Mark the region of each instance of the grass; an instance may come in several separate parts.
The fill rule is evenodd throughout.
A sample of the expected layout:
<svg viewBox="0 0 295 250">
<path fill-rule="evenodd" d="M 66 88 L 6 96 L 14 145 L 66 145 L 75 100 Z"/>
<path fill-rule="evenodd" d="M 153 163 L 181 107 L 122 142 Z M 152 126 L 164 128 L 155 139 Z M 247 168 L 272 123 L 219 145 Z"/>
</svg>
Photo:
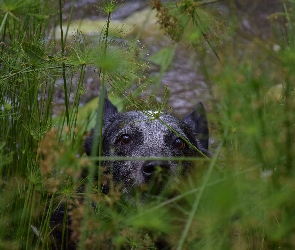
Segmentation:
<svg viewBox="0 0 295 250">
<path fill-rule="evenodd" d="M 124 197 L 118 188 L 112 188 L 107 196 L 102 194 L 99 187 L 106 180 L 99 170 L 98 183 L 92 183 L 98 157 L 86 157 L 83 153 L 83 143 L 88 125 L 91 121 L 91 112 L 79 121 L 79 104 L 83 89 L 86 66 L 97 67 L 102 88 L 100 101 L 107 86 L 116 97 L 125 96 L 128 103 L 121 102 L 136 109 L 154 108 L 161 111 L 166 105 L 154 103 L 154 98 L 140 98 L 139 94 L 151 88 L 154 94 L 171 62 L 176 46 L 162 51 L 152 56 L 151 60 L 161 65 L 161 71 L 150 82 L 142 69 L 148 67 L 141 57 L 142 51 L 132 39 L 127 46 L 120 46 L 115 38 L 110 35 L 108 29 L 112 12 L 117 6 L 111 1 L 106 3 L 103 10 L 107 13 L 106 25 L 98 43 L 88 40 L 78 31 L 73 42 L 66 38 L 67 30 L 62 30 L 61 37 L 46 41 L 51 28 L 57 25 L 62 29 L 63 6 L 61 1 L 25 0 L 0 0 L 0 168 L 1 174 L 0 219 L 0 249 L 53 249 L 52 236 L 57 231 L 61 232 L 61 244 L 68 250 L 66 221 L 68 216 L 72 218 L 73 239 L 77 240 L 79 249 L 154 249 L 161 244 L 178 249 L 291 249 L 295 246 L 294 187 L 294 133 L 295 119 L 294 84 L 295 73 L 294 66 L 295 50 L 293 1 L 283 3 L 284 12 L 273 14 L 285 19 L 285 29 L 267 42 L 253 39 L 236 51 L 229 46 L 216 47 L 221 42 L 216 37 L 225 30 L 203 7 L 204 2 L 198 5 L 193 1 L 181 1 L 180 5 L 168 4 L 163 7 L 159 1 L 153 1 L 159 11 L 162 25 L 169 23 L 166 31 L 178 43 L 188 44 L 194 49 L 201 47 L 212 51 L 201 64 L 204 74 L 213 85 L 209 85 L 214 101 L 209 117 L 212 134 L 218 144 L 211 159 L 193 159 L 198 170 L 181 184 L 169 183 L 159 196 L 153 196 L 153 190 L 146 189 L 151 195 L 142 200 L 141 189 L 131 197 Z M 54 96 L 58 79 L 62 79 L 61 89 L 64 95 L 63 114 L 58 118 L 53 119 Z M 61 207 L 69 208 L 62 218 L 63 223 L 58 228 L 50 224 L 50 215 Z M 102 106 L 101 101 L 97 118 L 96 131 L 101 134 Z M 230 46 L 234 43 L 237 30 L 233 30 L 224 37 Z M 82 170 L 87 165 L 90 169 L 90 177 L 80 178 Z M 170 90 L 166 89 L 164 99 L 167 104 Z M 73 75 L 78 75 L 78 84 L 73 84 Z M 82 185 L 86 186 L 84 190 L 78 189 Z M 70 103 L 70 93 L 74 99 Z M 273 50 L 273 43 L 278 49 Z"/>
</svg>

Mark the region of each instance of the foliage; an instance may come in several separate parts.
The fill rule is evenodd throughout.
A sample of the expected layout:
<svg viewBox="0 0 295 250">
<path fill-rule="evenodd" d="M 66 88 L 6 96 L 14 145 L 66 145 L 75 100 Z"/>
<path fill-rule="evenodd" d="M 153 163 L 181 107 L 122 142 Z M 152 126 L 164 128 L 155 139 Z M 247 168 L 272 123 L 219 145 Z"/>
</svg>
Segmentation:
<svg viewBox="0 0 295 250">
<path fill-rule="evenodd" d="M 122 194 L 120 187 L 113 185 L 107 195 L 101 192 L 100 183 L 112 182 L 112 177 L 104 174 L 100 164 L 102 157 L 86 157 L 83 153 L 83 141 L 94 116 L 92 112 L 78 106 L 84 91 L 83 85 L 86 67 L 94 66 L 99 77 L 102 88 L 96 126 L 98 132 L 102 121 L 102 101 L 106 84 L 111 87 L 111 99 L 124 96 L 126 100 L 117 104 L 144 111 L 150 108 L 159 111 L 168 110 L 169 90 L 166 86 L 161 103 L 154 94 L 173 58 L 176 45 L 159 51 L 147 59 L 151 62 L 160 65 L 161 71 L 148 81 L 145 71 L 150 66 L 142 59 L 142 49 L 136 41 L 120 41 L 108 34 L 108 26 L 111 21 L 111 14 L 117 6 L 113 1 L 107 1 L 102 9 L 108 15 L 106 25 L 98 42 L 88 40 L 78 30 L 73 41 L 67 41 L 66 31 L 61 31 L 61 37 L 48 39 L 50 30 L 57 23 L 62 30 L 63 10 L 61 1 L 24 0 L 0 0 L 0 166 L 1 176 L 0 217 L 0 249 L 52 249 L 58 242 L 66 249 L 73 245 L 68 240 L 67 219 L 71 218 L 72 240 L 76 242 L 79 249 L 102 249 L 106 248 L 123 249 L 154 249 L 166 247 L 181 249 L 270 249 L 295 247 L 294 208 L 294 181 L 295 81 L 294 60 L 295 56 L 294 39 L 294 3 L 284 4 L 284 13 L 274 13 L 286 19 L 286 29 L 283 34 L 270 41 L 279 47 L 275 51 L 270 44 L 254 40 L 236 51 L 224 44 L 218 55 L 220 61 L 215 65 L 203 63 L 204 72 L 214 84 L 211 88 L 214 109 L 210 115 L 212 138 L 216 139 L 218 146 L 212 148 L 213 154 L 212 159 L 193 159 L 198 170 L 193 172 L 180 183 L 169 181 L 160 194 L 155 195 L 152 186 L 142 187 L 131 194 Z M 158 10 L 161 25 L 176 43 L 183 39 L 193 47 L 199 46 L 204 39 L 217 54 L 217 45 L 221 44 L 220 35 L 224 29 L 224 25 L 215 20 L 203 6 L 215 1 L 200 1 L 185 0 L 174 3 L 165 4 L 154 0 L 152 6 Z M 63 94 L 62 115 L 53 119 L 54 99 L 57 92 Z M 51 215 L 61 210 L 65 211 L 58 225 L 51 225 Z M 154 88 L 151 95 L 141 95 L 148 92 L 150 88 Z M 90 169 L 89 174 L 84 176 L 86 166 Z M 61 234 L 60 242 L 53 237 Z"/>
<path fill-rule="evenodd" d="M 226 31 L 226 27 L 223 21 L 217 20 L 207 11 L 202 8 L 202 6 L 211 3 L 217 2 L 219 0 L 208 0 L 202 1 L 186 0 L 182 0 L 175 3 L 167 2 L 169 3 L 162 4 L 160 0 L 152 0 L 152 7 L 156 9 L 158 13 L 160 25 L 173 40 L 177 42 L 183 40 L 188 41 L 191 46 L 195 49 L 197 49 L 202 41 L 209 45 L 209 46 L 216 55 L 216 48 L 221 45 Z"/>
</svg>

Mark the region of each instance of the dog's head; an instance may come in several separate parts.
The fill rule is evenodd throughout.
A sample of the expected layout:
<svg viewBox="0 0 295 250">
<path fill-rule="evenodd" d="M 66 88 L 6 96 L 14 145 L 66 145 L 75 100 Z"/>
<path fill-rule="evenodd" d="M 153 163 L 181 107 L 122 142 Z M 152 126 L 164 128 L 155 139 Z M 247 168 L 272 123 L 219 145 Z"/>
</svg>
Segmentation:
<svg viewBox="0 0 295 250">
<path fill-rule="evenodd" d="M 104 110 L 102 134 L 102 156 L 126 157 L 126 160 L 109 162 L 105 165 L 110 165 L 110 171 L 113 175 L 114 182 L 123 184 L 125 190 L 129 187 L 142 185 L 148 183 L 159 171 L 169 176 L 175 176 L 190 166 L 190 162 L 186 161 L 178 162 L 173 160 L 173 157 L 195 157 L 208 155 L 208 137 L 209 135 L 206 115 L 204 107 L 202 103 L 198 103 L 192 112 L 181 120 L 170 114 L 162 113 L 155 116 L 151 112 L 133 111 L 123 113 L 119 113 L 114 105 L 109 100 L 106 95 L 104 105 Z M 95 133 L 93 130 L 91 134 L 85 141 L 85 148 L 87 155 L 91 154 Z M 163 157 L 171 158 L 167 161 L 163 160 Z"/>
</svg>

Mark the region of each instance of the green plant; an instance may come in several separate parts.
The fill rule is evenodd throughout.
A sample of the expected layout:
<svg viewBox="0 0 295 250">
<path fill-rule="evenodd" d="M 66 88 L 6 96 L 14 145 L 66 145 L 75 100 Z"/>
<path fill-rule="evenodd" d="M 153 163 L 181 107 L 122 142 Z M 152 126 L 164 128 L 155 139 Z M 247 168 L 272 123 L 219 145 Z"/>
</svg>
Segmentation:
<svg viewBox="0 0 295 250">
<path fill-rule="evenodd" d="M 99 162 L 104 159 L 94 148 L 92 157 L 84 157 L 82 148 L 85 134 L 93 115 L 87 114 L 81 123 L 78 117 L 84 110 L 79 108 L 80 98 L 84 91 L 83 86 L 86 66 L 96 66 L 102 86 L 95 128 L 96 133 L 101 133 L 103 101 L 106 85 L 110 85 L 115 96 L 125 96 L 129 106 L 142 111 L 153 109 L 160 111 L 166 110 L 170 92 L 166 86 L 162 103 L 155 101 L 155 91 L 172 60 L 176 46 L 162 50 L 148 58 L 154 63 L 161 65 L 160 73 L 153 78 L 154 88 L 150 96 L 137 97 L 150 87 L 151 81 L 147 80 L 144 71 L 147 65 L 140 60 L 141 50 L 133 40 L 121 48 L 108 31 L 112 13 L 117 5 L 112 1 L 106 2 L 103 9 L 107 15 L 106 25 L 98 43 L 90 41 L 77 31 L 74 41 L 67 40 L 67 30 L 63 30 L 62 19 L 63 10 L 62 2 L 35 0 L 0 0 L 0 162 L 1 180 L 0 217 L 0 249 L 52 249 L 54 245 L 53 230 L 61 230 L 61 245 L 68 246 L 67 218 L 71 215 L 72 221 L 73 239 L 78 242 L 79 249 L 98 248 L 131 249 L 154 249 L 167 244 L 178 249 L 252 249 L 294 248 L 294 132 L 295 121 L 294 82 L 294 14 L 292 9 L 294 2 L 283 3 L 284 12 L 274 14 L 285 18 L 287 28 L 283 34 L 269 41 L 279 46 L 279 50 L 273 50 L 271 45 L 254 39 L 237 52 L 225 44 L 219 51 L 219 34 L 225 28 L 202 8 L 213 1 L 180 1 L 176 3 L 163 4 L 159 1 L 153 1 L 153 5 L 159 12 L 160 22 L 175 42 L 183 40 L 194 48 L 204 40 L 218 57 L 219 61 L 214 67 L 206 63 L 216 61 L 208 55 L 208 60 L 203 66 L 208 79 L 215 83 L 217 92 L 215 109 L 210 116 L 212 136 L 218 143 L 211 159 L 194 159 L 197 171 L 193 171 L 181 184 L 169 182 L 160 195 L 154 196 L 152 188 L 145 187 L 130 195 L 120 193 L 120 187 L 112 187 L 107 195 L 101 193 L 100 184 L 111 180 L 111 176 L 105 176 Z M 54 96 L 58 88 L 64 95 L 61 116 L 53 120 Z M 59 229 L 50 225 L 51 214 L 62 207 L 66 210 Z M 46 41 L 49 28 L 57 24 L 62 31 L 61 37 Z M 82 179 L 84 166 L 92 170 Z M 93 181 L 96 167 L 98 167 L 98 183 Z M 74 75 L 78 75 L 77 85 L 73 83 Z M 62 79 L 62 85 L 56 86 L 57 79 Z M 159 119 L 156 114 L 150 119 Z M 71 21 L 71 13 L 67 26 Z"/>
</svg>

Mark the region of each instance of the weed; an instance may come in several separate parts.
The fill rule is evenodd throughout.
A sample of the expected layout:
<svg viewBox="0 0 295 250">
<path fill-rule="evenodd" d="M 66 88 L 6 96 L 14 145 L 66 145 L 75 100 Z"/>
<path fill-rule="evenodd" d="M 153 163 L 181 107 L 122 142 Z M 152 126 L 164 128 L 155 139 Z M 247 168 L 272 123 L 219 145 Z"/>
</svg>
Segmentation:
<svg viewBox="0 0 295 250">
<path fill-rule="evenodd" d="M 30 249 L 34 248 L 51 249 L 60 245 L 67 249 L 76 246 L 80 249 L 154 249 L 166 247 L 181 249 L 257 249 L 294 248 L 294 146 L 295 116 L 294 57 L 294 2 L 282 3 L 285 10 L 281 13 L 274 13 L 269 20 L 275 22 L 277 15 L 285 18 L 285 28 L 267 42 L 256 39 L 243 44 L 237 51 L 231 45 L 236 38 L 235 34 L 226 34 L 231 44 L 222 43 L 227 27 L 212 16 L 204 6 L 216 1 L 197 1 L 187 0 L 165 3 L 153 1 L 152 5 L 158 12 L 161 26 L 176 43 L 184 41 L 195 49 L 206 43 L 219 59 L 218 63 L 208 52 L 207 61 L 202 61 L 202 69 L 208 81 L 215 83 L 209 86 L 215 101 L 210 117 L 213 137 L 219 146 L 212 149 L 213 155 L 211 159 L 194 159 L 196 166 L 189 177 L 179 183 L 168 183 L 159 196 L 153 196 L 150 187 L 143 187 L 130 195 L 121 193 L 121 187 L 110 185 L 109 194 L 102 193 L 101 184 L 112 183 L 112 176 L 107 174 L 101 166 L 101 152 L 96 156 L 99 141 L 95 142 L 92 157 L 85 157 L 82 147 L 90 120 L 90 114 L 81 124 L 79 120 L 80 104 L 86 68 L 92 65 L 99 76 L 101 90 L 95 128 L 97 135 L 101 134 L 103 102 L 106 87 L 111 86 L 110 92 L 116 97 L 125 97 L 124 106 L 145 112 L 153 119 L 158 119 L 158 113 L 168 109 L 169 87 L 165 87 L 163 98 L 160 102 L 155 94 L 173 58 L 176 46 L 163 49 L 148 59 L 161 66 L 160 73 L 148 80 L 145 71 L 149 66 L 142 58 L 143 46 L 137 40 L 123 41 L 108 33 L 112 13 L 118 5 L 113 1 L 106 1 L 103 10 L 108 15 L 98 43 L 85 37 L 78 30 L 73 41 L 67 38 L 68 31 L 63 29 L 63 1 L 24 0 L 0 0 L 0 169 L 1 173 L 0 220 L 0 249 Z M 57 88 L 62 91 L 61 117 L 53 118 L 54 100 Z M 61 38 L 48 39 L 51 29 L 57 24 L 61 31 Z M 52 223 L 52 213 L 60 217 L 56 224 Z M 84 176 L 87 167 L 91 170 Z M 72 222 L 68 229 L 69 217 Z M 71 21 L 71 11 L 67 26 Z"/>
</svg>

